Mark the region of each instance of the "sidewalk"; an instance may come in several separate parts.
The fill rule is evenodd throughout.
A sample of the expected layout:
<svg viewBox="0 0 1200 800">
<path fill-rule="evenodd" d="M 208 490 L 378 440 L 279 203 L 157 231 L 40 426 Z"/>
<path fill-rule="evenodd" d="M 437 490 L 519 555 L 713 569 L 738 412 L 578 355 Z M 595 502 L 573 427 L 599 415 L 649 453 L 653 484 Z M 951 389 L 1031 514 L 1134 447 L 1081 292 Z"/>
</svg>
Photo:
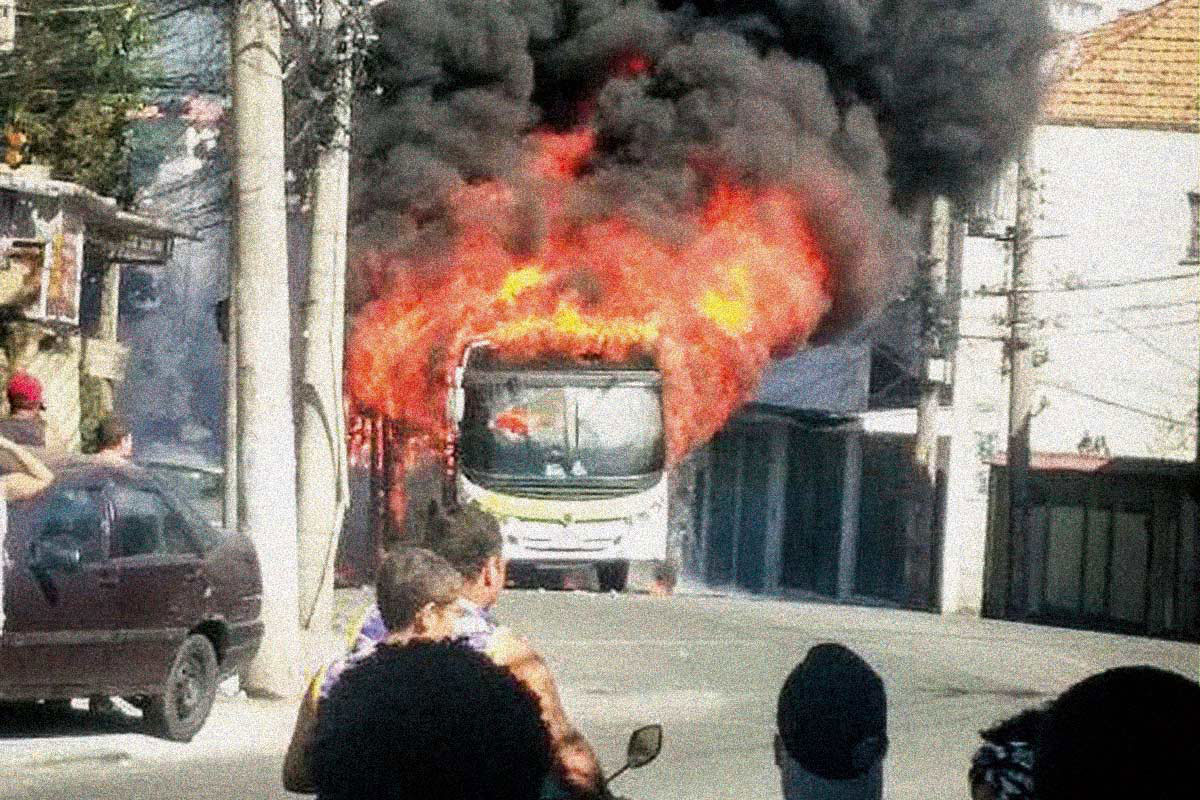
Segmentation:
<svg viewBox="0 0 1200 800">
<path fill-rule="evenodd" d="M 121 709 L 111 713 L 91 714 L 86 709 L 86 703 L 76 699 L 71 709 L 59 711 L 37 709 L 17 712 L 0 712 L 0 774 L 84 764 L 112 764 L 146 760 L 158 763 L 237 756 L 250 753 L 274 754 L 289 737 L 295 718 L 296 706 L 293 702 L 253 700 L 243 696 L 229 697 L 219 694 L 205 726 L 190 743 L 178 743 L 159 739 L 142 732 L 140 717 Z"/>
<path fill-rule="evenodd" d="M 236 678 L 222 684 L 206 725 L 190 743 L 177 743 L 156 738 L 143 732 L 139 712 L 119 700 L 116 713 L 89 714 L 85 700 L 75 699 L 71 710 L 0 710 L 0 774 L 18 770 L 43 769 L 87 764 L 110 765 L 144 760 L 165 763 L 203 759 L 232 758 L 254 753 L 279 757 L 291 734 L 299 699 L 274 701 L 250 698 L 238 689 Z M 303 672 L 306 677 L 345 650 L 346 628 L 354 624 L 373 597 L 369 589 L 338 590 L 333 629 L 324 635 L 305 634 Z"/>
</svg>

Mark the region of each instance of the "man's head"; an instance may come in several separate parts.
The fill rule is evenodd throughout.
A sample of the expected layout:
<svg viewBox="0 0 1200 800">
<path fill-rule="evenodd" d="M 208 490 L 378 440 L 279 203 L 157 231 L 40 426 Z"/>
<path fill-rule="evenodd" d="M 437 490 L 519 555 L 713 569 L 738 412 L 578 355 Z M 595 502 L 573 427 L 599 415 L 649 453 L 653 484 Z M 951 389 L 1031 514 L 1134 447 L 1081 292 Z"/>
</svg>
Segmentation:
<svg viewBox="0 0 1200 800">
<path fill-rule="evenodd" d="M 445 559 L 425 549 L 408 547 L 396 548 L 384 558 L 377 572 L 376 583 L 377 602 L 385 625 L 391 633 L 409 632 L 416 638 L 434 639 L 447 638 L 452 632 L 454 619 L 457 615 L 457 602 L 462 586 L 462 577 Z"/>
<path fill-rule="evenodd" d="M 6 391 L 10 409 L 13 414 L 35 414 L 44 409 L 44 400 L 42 384 L 38 379 L 24 371 L 17 371 L 10 377 Z"/>
<path fill-rule="evenodd" d="M 97 426 L 96 436 L 99 451 L 105 453 L 112 453 L 125 458 L 132 457 L 133 450 L 131 429 L 125 419 L 115 414 L 110 414 L 101 419 Z"/>
<path fill-rule="evenodd" d="M 784 796 L 788 800 L 878 800 L 882 791 L 882 763 L 888 744 L 886 729 L 887 712 L 885 688 L 879 675 L 857 655 L 842 645 L 827 643 L 814 646 L 788 676 L 780 692 L 777 709 L 776 762 L 780 769 Z"/>
<path fill-rule="evenodd" d="M 495 604 L 505 584 L 506 568 L 502 553 L 502 539 L 497 521 L 474 503 L 434 514 L 429 524 L 428 541 L 430 549 L 439 554 L 458 570 L 464 581 L 464 597 L 486 608 Z"/>
<path fill-rule="evenodd" d="M 312 774 L 321 798 L 368 800 L 421 798 L 425 800 L 536 800 L 551 765 L 550 743 L 536 698 L 506 669 L 496 666 L 487 657 L 456 644 L 419 642 L 400 647 L 382 648 L 356 668 L 347 672 L 322 703 L 312 753 Z"/>
<path fill-rule="evenodd" d="M 1149 666 L 1113 668 L 1076 683 L 1053 702 L 1042 724 L 1034 760 L 1034 784 L 1038 800 L 1131 800 L 1138 797 L 1171 800 L 1194 797 L 1196 789 L 1193 775 L 1200 758 L 1200 739 L 1197 735 L 1197 722 L 1200 718 L 1200 684 L 1181 675 Z"/>
</svg>

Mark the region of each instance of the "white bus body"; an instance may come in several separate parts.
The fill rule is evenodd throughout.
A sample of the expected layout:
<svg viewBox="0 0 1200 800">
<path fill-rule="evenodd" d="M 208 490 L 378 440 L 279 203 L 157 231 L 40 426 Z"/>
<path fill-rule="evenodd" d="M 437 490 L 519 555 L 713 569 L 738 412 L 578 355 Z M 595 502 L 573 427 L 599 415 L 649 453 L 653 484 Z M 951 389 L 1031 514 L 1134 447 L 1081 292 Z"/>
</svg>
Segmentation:
<svg viewBox="0 0 1200 800">
<path fill-rule="evenodd" d="M 456 437 L 455 488 L 460 502 L 476 502 L 500 521 L 505 555 L 515 567 L 556 568 L 595 564 L 603 589 L 623 589 L 631 562 L 658 562 L 666 558 L 668 494 L 662 419 L 661 374 L 650 365 L 509 364 L 496 359 L 484 343 L 469 347 L 455 376 L 448 406 Z"/>
</svg>

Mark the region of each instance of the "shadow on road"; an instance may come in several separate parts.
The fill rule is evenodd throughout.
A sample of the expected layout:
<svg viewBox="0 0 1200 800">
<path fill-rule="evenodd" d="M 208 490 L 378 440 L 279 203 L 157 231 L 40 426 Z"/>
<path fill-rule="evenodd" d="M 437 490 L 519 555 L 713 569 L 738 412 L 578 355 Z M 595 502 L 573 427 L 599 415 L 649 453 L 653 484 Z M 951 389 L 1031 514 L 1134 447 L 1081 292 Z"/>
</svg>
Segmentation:
<svg viewBox="0 0 1200 800">
<path fill-rule="evenodd" d="M 0 703 L 0 740 L 59 737 L 94 736 L 141 732 L 143 728 L 141 717 L 137 712 L 127 712 L 119 708 L 100 712 L 94 712 L 62 703 L 6 703 Z"/>
</svg>

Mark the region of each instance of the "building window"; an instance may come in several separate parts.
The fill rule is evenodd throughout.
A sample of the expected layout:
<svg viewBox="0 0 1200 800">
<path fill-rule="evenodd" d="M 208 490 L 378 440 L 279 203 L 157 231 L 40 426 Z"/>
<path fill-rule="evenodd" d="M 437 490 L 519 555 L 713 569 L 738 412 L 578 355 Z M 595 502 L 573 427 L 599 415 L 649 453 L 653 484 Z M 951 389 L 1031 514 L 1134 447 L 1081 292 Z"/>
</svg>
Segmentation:
<svg viewBox="0 0 1200 800">
<path fill-rule="evenodd" d="M 1187 196 L 1190 212 L 1190 224 L 1188 244 L 1185 255 L 1181 261 L 1181 265 L 1200 265 L 1200 191 L 1188 191 Z"/>
</svg>

